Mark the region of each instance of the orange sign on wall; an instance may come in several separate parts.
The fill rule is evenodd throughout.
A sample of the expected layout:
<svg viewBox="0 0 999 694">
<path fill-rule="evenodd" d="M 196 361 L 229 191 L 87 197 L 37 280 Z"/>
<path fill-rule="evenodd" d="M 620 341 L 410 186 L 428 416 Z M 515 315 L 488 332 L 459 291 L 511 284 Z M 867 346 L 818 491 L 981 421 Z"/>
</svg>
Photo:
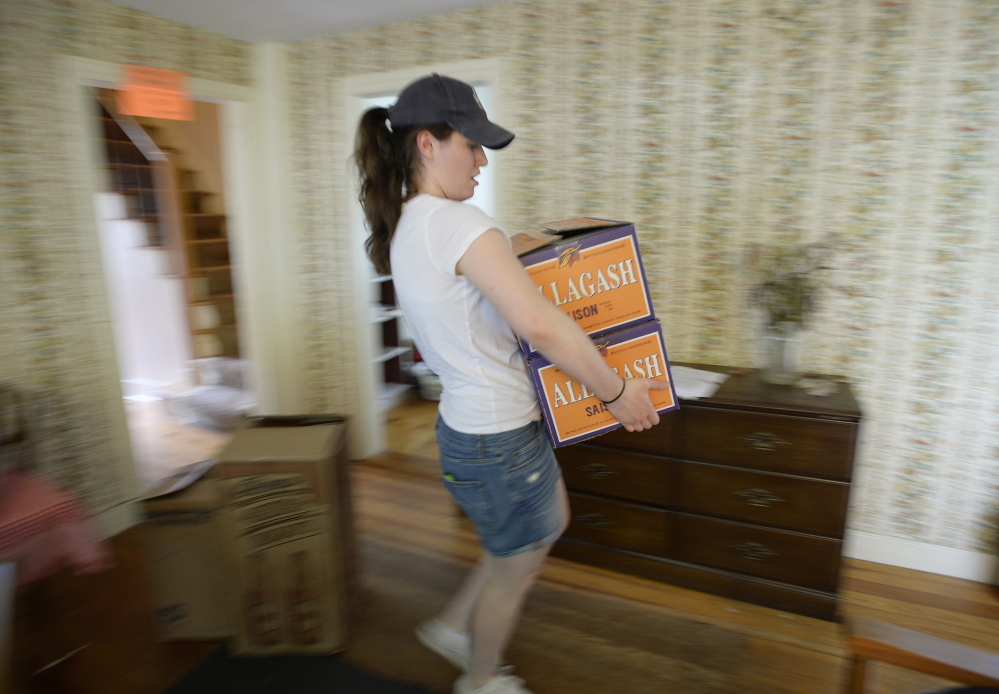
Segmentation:
<svg viewBox="0 0 999 694">
<path fill-rule="evenodd" d="M 186 89 L 187 77 L 184 73 L 142 66 L 130 65 L 124 67 L 123 80 L 117 90 L 118 109 L 123 113 L 134 116 L 160 118 L 174 120 L 194 120 L 194 105 Z"/>
</svg>

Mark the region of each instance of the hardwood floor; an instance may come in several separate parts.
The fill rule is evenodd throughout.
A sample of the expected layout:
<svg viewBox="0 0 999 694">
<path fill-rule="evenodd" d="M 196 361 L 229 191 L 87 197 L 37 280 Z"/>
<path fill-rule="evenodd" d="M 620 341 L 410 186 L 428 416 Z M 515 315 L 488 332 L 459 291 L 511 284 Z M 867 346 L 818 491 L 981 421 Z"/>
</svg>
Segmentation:
<svg viewBox="0 0 999 694">
<path fill-rule="evenodd" d="M 125 399 L 126 415 L 135 464 L 140 483 L 144 489 L 148 489 L 177 469 L 195 463 L 215 457 L 229 439 L 229 434 L 207 428 L 183 424 L 168 412 L 166 403 L 161 400 L 146 402 Z"/>
<path fill-rule="evenodd" d="M 536 694 L 574 694 L 668 692 L 755 692 L 777 694 L 824 694 L 844 691 L 847 661 L 839 624 L 789 614 L 553 558 L 546 565 L 508 654 Z M 439 483 L 432 423 L 437 404 L 412 399 L 389 413 L 389 454 L 353 464 L 353 481 L 361 573 L 360 604 L 350 648 L 341 656 L 362 667 L 439 692 L 448 692 L 456 673 L 447 663 L 422 648 L 412 636 L 412 627 L 440 605 L 478 553 L 474 535 Z M 15 663 L 24 692 L 160 694 L 218 643 L 158 643 L 147 604 L 140 526 L 113 538 L 119 566 L 96 576 L 57 575 L 19 598 L 15 629 Z M 999 650 L 999 599 L 991 586 L 848 559 L 841 578 L 846 612 L 871 616 L 987 650 Z M 875 691 L 885 694 L 922 692 L 945 687 L 944 682 L 885 666 Z M 33 677 L 30 673 L 81 646 L 79 652 Z"/>
</svg>

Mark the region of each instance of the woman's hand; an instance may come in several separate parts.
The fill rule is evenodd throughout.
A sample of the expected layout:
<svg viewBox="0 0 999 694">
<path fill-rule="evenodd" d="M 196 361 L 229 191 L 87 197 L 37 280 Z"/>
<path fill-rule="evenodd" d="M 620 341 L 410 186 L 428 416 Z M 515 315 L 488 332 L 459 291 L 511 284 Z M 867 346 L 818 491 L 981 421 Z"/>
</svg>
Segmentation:
<svg viewBox="0 0 999 694">
<path fill-rule="evenodd" d="M 652 403 L 649 391 L 670 389 L 667 381 L 638 378 L 624 380 L 624 389 L 619 398 L 606 406 L 612 415 L 630 432 L 648 429 L 658 424 L 660 418 L 655 407 Z"/>
</svg>

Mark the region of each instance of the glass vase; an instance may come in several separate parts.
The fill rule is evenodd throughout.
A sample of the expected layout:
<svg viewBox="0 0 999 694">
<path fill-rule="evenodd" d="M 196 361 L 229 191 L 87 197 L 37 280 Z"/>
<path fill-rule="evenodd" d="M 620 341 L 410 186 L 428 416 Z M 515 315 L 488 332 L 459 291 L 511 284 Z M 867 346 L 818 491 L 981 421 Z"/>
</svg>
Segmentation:
<svg viewBox="0 0 999 694">
<path fill-rule="evenodd" d="M 762 367 L 759 374 L 761 379 L 766 382 L 779 385 L 794 385 L 799 379 L 800 347 L 800 324 L 793 322 L 779 322 L 765 326 L 762 341 Z"/>
</svg>

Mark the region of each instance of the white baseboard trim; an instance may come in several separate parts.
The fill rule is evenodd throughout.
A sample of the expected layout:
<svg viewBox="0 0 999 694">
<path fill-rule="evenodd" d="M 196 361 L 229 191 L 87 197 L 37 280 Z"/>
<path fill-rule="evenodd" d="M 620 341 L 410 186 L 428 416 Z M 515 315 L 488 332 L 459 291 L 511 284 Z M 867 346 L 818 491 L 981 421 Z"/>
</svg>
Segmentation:
<svg viewBox="0 0 999 694">
<path fill-rule="evenodd" d="M 116 535 L 143 521 L 140 502 L 136 501 L 127 501 L 100 511 L 96 516 L 99 529 L 105 539 Z"/>
<path fill-rule="evenodd" d="M 999 559 L 984 553 L 957 549 L 909 540 L 882 536 L 864 532 L 848 531 L 844 542 L 844 555 L 851 558 L 954 577 L 984 583 L 992 583 L 996 580 Z"/>
</svg>

